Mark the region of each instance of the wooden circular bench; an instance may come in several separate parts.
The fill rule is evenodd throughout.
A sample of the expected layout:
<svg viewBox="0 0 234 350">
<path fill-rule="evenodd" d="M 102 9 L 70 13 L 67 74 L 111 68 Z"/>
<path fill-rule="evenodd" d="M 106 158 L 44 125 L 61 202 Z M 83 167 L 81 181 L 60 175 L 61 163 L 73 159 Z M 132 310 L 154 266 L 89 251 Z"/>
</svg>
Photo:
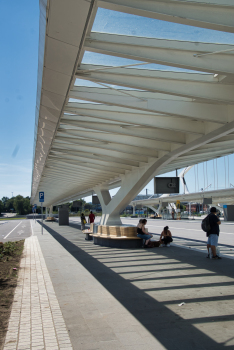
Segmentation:
<svg viewBox="0 0 234 350">
<path fill-rule="evenodd" d="M 44 220 L 47 221 L 55 222 L 56 221 L 55 217 L 48 217 Z"/>
<path fill-rule="evenodd" d="M 93 237 L 94 241 L 94 244 L 104 246 L 118 248 L 137 248 L 142 247 L 143 243 L 143 241 L 141 238 L 137 237 L 137 228 L 132 226 L 113 226 L 99 225 L 98 228 L 98 233 L 89 234 Z"/>
</svg>

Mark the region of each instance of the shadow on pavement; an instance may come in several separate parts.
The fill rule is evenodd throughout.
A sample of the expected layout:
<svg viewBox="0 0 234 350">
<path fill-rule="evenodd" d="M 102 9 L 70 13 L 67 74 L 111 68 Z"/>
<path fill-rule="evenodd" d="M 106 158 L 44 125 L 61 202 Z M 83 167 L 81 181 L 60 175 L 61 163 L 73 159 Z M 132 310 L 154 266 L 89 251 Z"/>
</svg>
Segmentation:
<svg viewBox="0 0 234 350">
<path fill-rule="evenodd" d="M 224 315 L 210 315 L 205 312 L 211 302 L 218 302 L 225 301 L 232 305 L 234 297 L 230 290 L 225 293 L 226 288 L 234 288 L 234 271 L 232 261 L 225 259 L 218 261 L 214 261 L 204 258 L 204 254 L 173 246 L 169 249 L 157 248 L 144 251 L 140 249 L 134 249 L 126 251 L 95 246 L 91 243 L 84 241 L 83 235 L 65 234 L 66 238 L 47 225 L 43 225 L 49 233 L 103 285 L 113 296 L 117 300 L 167 349 L 172 350 L 182 349 L 186 350 L 195 349 L 234 349 L 233 345 L 228 346 L 227 339 L 222 343 L 215 341 L 215 333 L 217 328 L 216 323 L 234 321 L 234 314 L 227 314 L 227 309 L 223 310 Z M 199 304 L 199 306 L 204 312 L 198 317 L 196 310 L 191 310 L 190 303 L 203 303 L 203 307 Z M 155 257 L 155 269 L 147 270 L 147 256 L 150 260 Z M 180 300 L 178 296 L 178 289 L 182 294 L 181 299 L 185 290 L 187 294 L 186 300 Z M 168 275 L 157 277 L 152 275 L 160 271 Z M 182 301 L 186 301 L 186 308 L 177 307 Z M 184 274 L 183 270 L 189 270 L 192 275 Z M 126 261 L 126 264 L 119 266 L 119 261 Z M 178 271 L 183 275 L 177 275 L 176 265 L 178 265 Z M 76 244 L 72 243 L 69 239 L 76 239 Z M 190 281 L 191 277 L 195 280 L 194 284 Z M 122 254 L 124 259 L 118 260 Z M 144 254 L 136 257 L 139 252 Z M 116 252 L 117 260 L 113 259 Z M 75 228 L 79 225 L 70 225 Z M 213 277 L 217 280 L 208 280 Z M 153 287 L 148 288 L 151 282 Z M 129 271 L 123 271 L 128 267 Z M 143 275 L 135 278 L 139 274 Z M 200 282 L 195 278 L 200 278 Z M 163 292 L 165 297 L 163 302 Z M 224 275 L 227 279 L 223 279 Z M 170 307 L 174 308 L 174 312 Z"/>
</svg>

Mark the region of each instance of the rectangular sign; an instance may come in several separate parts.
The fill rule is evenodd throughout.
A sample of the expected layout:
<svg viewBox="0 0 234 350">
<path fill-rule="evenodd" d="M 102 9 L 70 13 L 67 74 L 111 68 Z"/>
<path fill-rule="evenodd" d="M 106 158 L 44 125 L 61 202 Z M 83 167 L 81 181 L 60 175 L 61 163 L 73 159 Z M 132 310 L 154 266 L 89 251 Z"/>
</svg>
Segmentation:
<svg viewBox="0 0 234 350">
<path fill-rule="evenodd" d="M 212 198 L 203 198 L 203 202 L 204 206 L 206 204 L 212 204 Z"/>
<path fill-rule="evenodd" d="M 98 196 L 92 196 L 92 204 L 100 204 L 100 202 Z"/>
<path fill-rule="evenodd" d="M 72 207 L 77 208 L 81 208 L 82 206 L 82 202 L 80 201 L 73 201 L 73 203 Z"/>
<path fill-rule="evenodd" d="M 44 192 L 39 192 L 39 202 L 44 202 Z"/>
<path fill-rule="evenodd" d="M 157 194 L 168 194 L 179 193 L 179 177 L 155 177 L 154 180 L 154 193 Z"/>
</svg>

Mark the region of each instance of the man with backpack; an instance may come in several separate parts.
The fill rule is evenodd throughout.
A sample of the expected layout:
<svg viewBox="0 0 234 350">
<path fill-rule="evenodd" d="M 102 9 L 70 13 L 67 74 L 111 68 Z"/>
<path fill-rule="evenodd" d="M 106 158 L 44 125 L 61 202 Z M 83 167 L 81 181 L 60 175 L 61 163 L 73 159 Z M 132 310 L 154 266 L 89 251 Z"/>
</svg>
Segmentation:
<svg viewBox="0 0 234 350">
<path fill-rule="evenodd" d="M 216 260 L 221 258 L 217 256 L 216 252 L 216 248 L 218 244 L 219 230 L 219 226 L 221 223 L 220 219 L 217 216 L 217 211 L 215 207 L 213 207 L 210 209 L 210 213 L 206 219 L 207 221 L 208 219 L 209 223 L 207 226 L 208 230 L 207 231 L 208 240 L 207 242 L 208 256 L 207 256 L 209 259 L 209 248 L 211 248 L 212 253 L 213 257 L 211 258 Z"/>
</svg>

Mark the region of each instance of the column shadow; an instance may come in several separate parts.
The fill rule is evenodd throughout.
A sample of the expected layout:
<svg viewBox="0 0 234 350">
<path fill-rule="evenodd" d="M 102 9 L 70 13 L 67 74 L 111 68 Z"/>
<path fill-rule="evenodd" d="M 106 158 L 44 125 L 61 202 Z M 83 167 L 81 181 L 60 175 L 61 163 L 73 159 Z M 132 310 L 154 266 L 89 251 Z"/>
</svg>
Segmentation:
<svg viewBox="0 0 234 350">
<path fill-rule="evenodd" d="M 186 319 L 174 312 L 166 306 L 149 295 L 148 291 L 159 290 L 157 291 L 168 289 L 173 295 L 173 290 L 184 287 L 180 286 L 161 287 L 149 289 L 141 289 L 132 284 L 132 281 L 124 278 L 103 263 L 99 261 L 90 253 L 85 252 L 85 248 L 83 242 L 83 236 L 81 241 L 82 249 L 68 239 L 78 238 L 74 234 L 69 238 L 70 234 L 65 234 L 66 238 L 49 226 L 44 225 L 47 231 L 98 281 L 119 302 L 168 350 L 175 350 L 206 349 L 208 350 L 234 348 L 224 343 L 219 343 L 209 336 L 195 327 L 195 324 L 226 321 L 234 321 L 234 315 L 193 318 Z M 219 275 L 226 276 L 233 278 L 234 276 L 233 268 L 230 263 L 224 260 L 218 261 L 209 261 L 209 259 L 204 259 L 204 254 L 177 247 L 173 247 L 173 249 L 163 251 L 163 257 L 170 259 L 175 259 L 182 264 L 190 264 L 198 269 L 205 269 Z M 149 250 L 152 258 L 152 252 L 156 257 L 160 250 L 157 248 Z M 229 283 L 216 283 L 217 286 L 228 285 L 234 285 L 234 281 Z M 208 283 L 200 284 L 198 288 L 204 288 L 212 286 Z M 197 298 L 190 298 L 189 302 L 196 302 Z M 191 287 L 198 287 L 198 285 L 190 285 Z M 132 251 L 139 251 L 139 249 L 132 249 Z M 90 243 L 87 243 L 87 247 L 90 247 Z M 207 297 L 204 301 L 210 301 Z M 143 274 L 144 271 L 137 271 Z M 111 247 L 106 249 L 111 251 Z M 199 298 L 200 302 L 204 298 Z M 217 302 L 221 299 L 217 298 Z M 160 254 L 162 255 L 161 249 Z"/>
</svg>

